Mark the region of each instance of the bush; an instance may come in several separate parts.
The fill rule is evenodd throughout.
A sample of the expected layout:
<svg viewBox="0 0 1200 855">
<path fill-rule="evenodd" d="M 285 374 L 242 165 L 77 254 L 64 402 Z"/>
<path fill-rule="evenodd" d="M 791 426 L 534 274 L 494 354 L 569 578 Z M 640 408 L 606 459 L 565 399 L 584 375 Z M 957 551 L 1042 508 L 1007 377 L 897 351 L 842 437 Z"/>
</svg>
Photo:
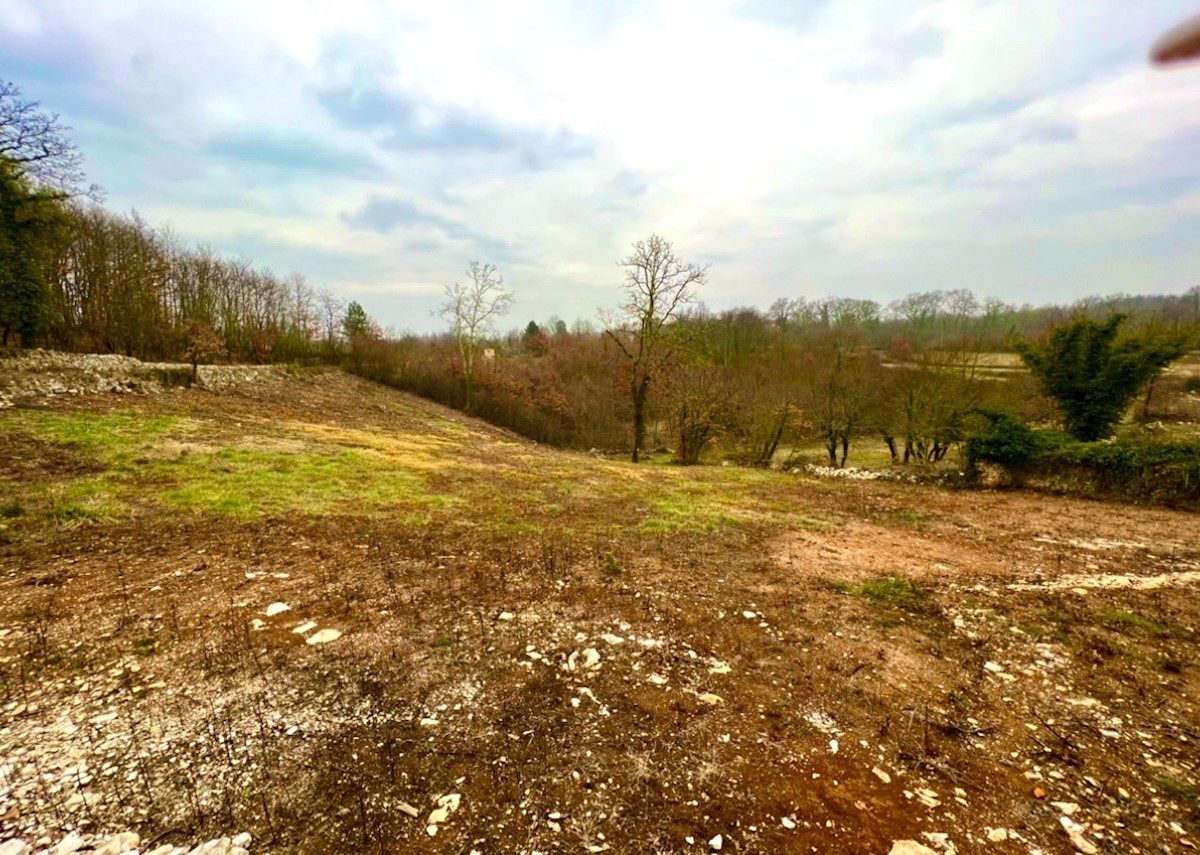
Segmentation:
<svg viewBox="0 0 1200 855">
<path fill-rule="evenodd" d="M 988 425 L 967 441 L 967 476 L 969 481 L 978 482 L 980 464 L 991 464 L 1001 467 L 1015 485 L 1031 479 L 1040 485 L 1098 497 L 1108 497 L 1185 507 L 1200 506 L 1200 438 L 1180 440 L 1132 437 L 1092 442 L 1076 442 L 1057 432 L 1035 429 L 1015 417 L 1003 413 L 979 412 Z"/>
<path fill-rule="evenodd" d="M 1059 433 L 1035 429 L 1016 417 L 1003 413 L 988 411 L 978 411 L 976 415 L 986 420 L 987 427 L 969 438 L 966 445 L 967 473 L 970 479 L 978 478 L 978 464 L 989 463 L 1002 467 L 1015 483 L 1020 483 L 1033 469 L 1041 456 L 1067 442 L 1066 437 Z"/>
<path fill-rule="evenodd" d="M 1091 494 L 1116 497 L 1186 507 L 1200 506 L 1200 438 L 1185 440 L 1151 440 L 1123 438 L 1091 443 L 1072 443 L 1042 455 L 1038 462 L 1038 470 L 1049 475 L 1073 474 L 1084 479 L 1084 486 Z"/>
</svg>

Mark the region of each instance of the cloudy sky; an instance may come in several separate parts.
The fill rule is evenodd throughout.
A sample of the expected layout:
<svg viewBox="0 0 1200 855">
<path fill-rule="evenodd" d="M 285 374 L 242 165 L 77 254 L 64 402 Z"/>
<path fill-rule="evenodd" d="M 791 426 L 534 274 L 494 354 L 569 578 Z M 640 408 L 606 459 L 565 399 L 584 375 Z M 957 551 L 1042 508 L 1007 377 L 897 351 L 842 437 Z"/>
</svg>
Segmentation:
<svg viewBox="0 0 1200 855">
<path fill-rule="evenodd" d="M 511 325 L 557 314 L 570 321 L 616 303 L 620 260 L 632 241 L 658 231 L 686 259 L 711 264 L 708 306 L 766 305 L 780 296 L 846 295 L 888 301 L 911 291 L 959 287 L 1016 302 L 1067 301 L 1093 292 L 1179 292 L 1200 281 L 1200 65 L 1162 72 L 1147 65 L 1147 51 L 1160 32 L 1198 10 L 1194 0 L 817 0 L 721 2 L 359 2 L 5 0 L 0 6 L 0 73 L 67 121 L 112 209 L 137 211 L 185 236 L 358 299 L 384 326 L 431 331 L 441 290 L 476 259 L 497 263 L 518 298 Z"/>
</svg>

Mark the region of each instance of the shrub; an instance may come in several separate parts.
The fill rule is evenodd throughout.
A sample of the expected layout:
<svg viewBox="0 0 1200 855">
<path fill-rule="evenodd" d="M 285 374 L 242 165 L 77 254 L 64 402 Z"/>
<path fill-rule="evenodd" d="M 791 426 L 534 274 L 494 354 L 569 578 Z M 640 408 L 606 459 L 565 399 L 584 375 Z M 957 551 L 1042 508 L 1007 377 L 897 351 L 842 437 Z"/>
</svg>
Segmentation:
<svg viewBox="0 0 1200 855">
<path fill-rule="evenodd" d="M 1036 430 L 1021 420 L 1008 414 L 989 411 L 977 411 L 976 415 L 986 420 L 988 426 L 969 438 L 966 445 L 967 473 L 970 478 L 978 477 L 978 463 L 991 463 L 1001 466 L 1018 484 L 1033 469 L 1040 456 L 1063 445 L 1067 440 L 1063 435 L 1051 431 Z"/>
<path fill-rule="evenodd" d="M 980 463 L 999 465 L 1015 484 L 1031 479 L 1041 484 L 1091 496 L 1108 497 L 1186 507 L 1200 506 L 1200 438 L 1182 439 L 1130 437 L 1092 442 L 1076 442 L 1060 433 L 1035 429 L 1015 417 L 1001 413 L 981 411 L 976 414 L 988 423 L 967 442 L 967 476 L 969 481 L 978 481 Z"/>
<path fill-rule="evenodd" d="M 1093 441 L 1108 437 L 1140 390 L 1162 373 L 1166 366 L 1186 352 L 1186 336 L 1147 332 L 1135 337 L 1119 338 L 1120 329 L 1127 316 L 1115 313 L 1103 323 L 1081 316 L 1050 330 L 1045 340 L 1038 342 L 1017 342 L 1016 350 L 1047 396 L 1053 398 L 1062 412 L 1065 430 L 1078 440 Z"/>
<path fill-rule="evenodd" d="M 1180 506 L 1200 506 L 1200 438 L 1185 440 L 1153 440 L 1122 438 L 1092 443 L 1071 443 L 1042 455 L 1038 462 L 1038 470 L 1054 476 L 1072 472 L 1084 479 L 1084 487 L 1089 493 Z"/>
</svg>

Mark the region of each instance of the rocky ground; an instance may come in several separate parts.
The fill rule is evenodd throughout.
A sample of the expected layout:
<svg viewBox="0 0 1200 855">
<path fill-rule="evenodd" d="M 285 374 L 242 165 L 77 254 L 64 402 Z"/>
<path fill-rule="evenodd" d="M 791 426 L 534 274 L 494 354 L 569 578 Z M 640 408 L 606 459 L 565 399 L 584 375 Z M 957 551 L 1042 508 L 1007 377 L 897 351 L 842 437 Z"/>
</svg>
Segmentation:
<svg viewBox="0 0 1200 855">
<path fill-rule="evenodd" d="M 1200 672 L 1196 667 L 1200 547 L 1195 515 L 1018 492 L 955 492 L 911 483 L 713 468 L 649 468 L 548 451 L 438 407 L 338 374 L 245 373 L 223 392 L 165 386 L 150 394 L 12 392 L 0 422 L 0 543 L 0 837 L 10 851 L 236 851 L 250 846 L 229 831 L 248 829 L 259 852 L 539 852 L 1186 853 L 1200 845 Z"/>
<path fill-rule="evenodd" d="M 155 394 L 167 389 L 191 384 L 191 366 L 172 363 L 148 363 L 116 354 L 82 354 L 35 350 L 0 360 L 0 409 L 22 402 L 42 401 L 61 396 L 93 395 L 98 393 L 123 394 Z M 203 365 L 197 367 L 196 386 L 215 391 L 230 390 L 267 379 L 285 377 L 286 369 L 281 366 L 251 366 Z"/>
</svg>

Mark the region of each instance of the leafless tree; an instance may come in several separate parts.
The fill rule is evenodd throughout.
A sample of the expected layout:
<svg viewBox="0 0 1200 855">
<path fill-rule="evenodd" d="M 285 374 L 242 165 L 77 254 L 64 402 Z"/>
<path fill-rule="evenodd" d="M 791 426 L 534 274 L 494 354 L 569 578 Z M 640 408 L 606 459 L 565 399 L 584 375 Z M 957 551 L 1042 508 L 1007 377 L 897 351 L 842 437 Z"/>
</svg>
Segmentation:
<svg viewBox="0 0 1200 855">
<path fill-rule="evenodd" d="M 437 313 L 450 322 L 459 352 L 464 379 L 465 411 L 470 413 L 473 403 L 475 363 L 479 347 L 485 336 L 494 332 L 496 319 L 506 314 L 511 308 L 515 299 L 513 293 L 504 288 L 503 278 L 494 265 L 475 261 L 468 266 L 468 282 L 445 287 L 446 300 Z"/>
<path fill-rule="evenodd" d="M 58 114 L 44 111 L 39 102 L 22 99 L 20 89 L 12 82 L 0 82 L 0 157 L 10 165 L 16 175 L 43 189 L 64 197 L 84 195 L 99 199 L 100 192 L 97 186 L 85 187 L 81 153 L 67 135 L 70 128 L 62 123 Z"/>
<path fill-rule="evenodd" d="M 625 270 L 625 299 L 616 318 L 606 318 L 606 334 L 615 342 L 625 359 L 633 411 L 633 438 L 632 461 L 637 463 L 646 432 L 646 407 L 652 382 L 671 362 L 679 341 L 672 334 L 670 323 L 677 319 L 682 309 L 694 300 L 696 288 L 706 281 L 707 267 L 686 263 L 676 256 L 671 243 L 656 234 L 634 243 L 632 254 L 619 263 Z"/>
</svg>

